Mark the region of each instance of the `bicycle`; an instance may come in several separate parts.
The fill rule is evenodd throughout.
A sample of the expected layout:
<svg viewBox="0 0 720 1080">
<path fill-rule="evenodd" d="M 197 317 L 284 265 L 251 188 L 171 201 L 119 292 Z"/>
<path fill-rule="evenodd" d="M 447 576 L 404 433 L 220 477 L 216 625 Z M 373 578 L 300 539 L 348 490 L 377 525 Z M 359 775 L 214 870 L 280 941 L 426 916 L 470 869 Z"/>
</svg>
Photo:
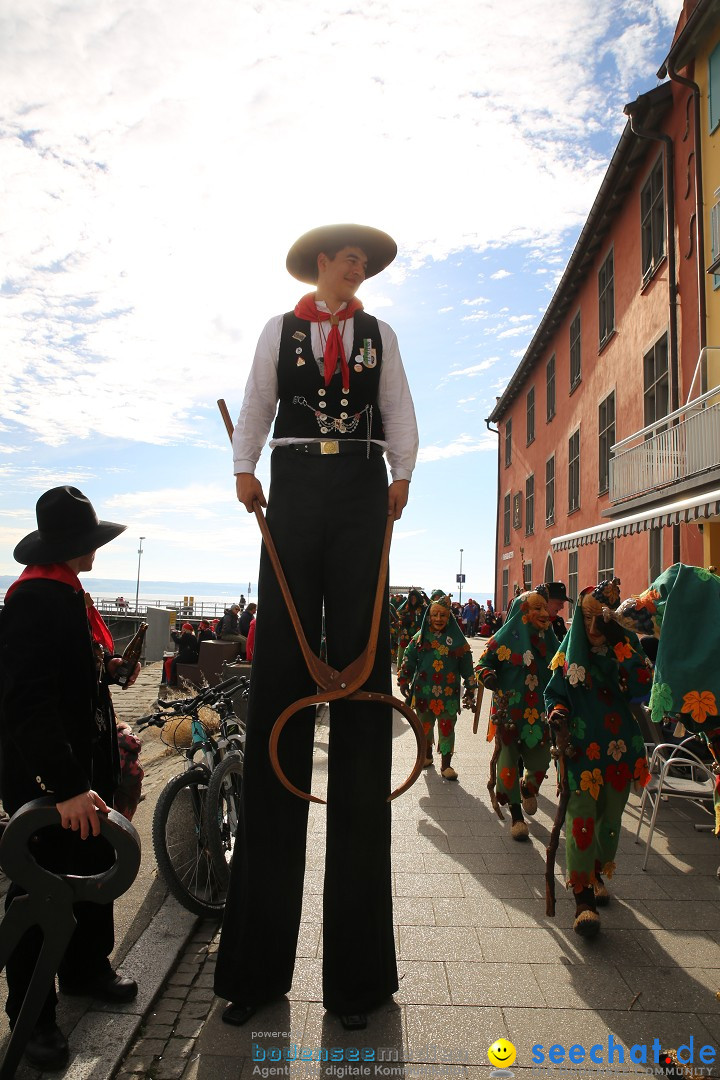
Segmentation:
<svg viewBox="0 0 720 1080">
<path fill-rule="evenodd" d="M 245 720 L 234 712 L 232 699 L 240 690 L 245 700 L 248 690 L 248 678 L 233 677 L 188 699 L 158 702 L 159 710 L 138 720 L 140 732 L 149 726 L 165 726 L 176 716 L 180 723 L 166 729 L 165 741 L 186 758 L 186 769 L 168 782 L 158 798 L 153 817 L 152 836 L 157 863 L 172 895 L 187 909 L 203 917 L 217 918 L 223 912 L 229 879 L 229 867 L 238 820 L 244 756 Z M 211 732 L 200 716 L 201 707 L 211 707 L 219 716 L 219 731 Z"/>
</svg>

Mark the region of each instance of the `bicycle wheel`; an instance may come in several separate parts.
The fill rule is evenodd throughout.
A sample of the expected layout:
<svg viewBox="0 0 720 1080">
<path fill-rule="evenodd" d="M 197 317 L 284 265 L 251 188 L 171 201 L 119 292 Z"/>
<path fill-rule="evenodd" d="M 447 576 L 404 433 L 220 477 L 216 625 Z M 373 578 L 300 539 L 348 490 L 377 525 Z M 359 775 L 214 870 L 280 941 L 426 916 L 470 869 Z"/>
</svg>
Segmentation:
<svg viewBox="0 0 720 1080">
<path fill-rule="evenodd" d="M 222 914 L 226 896 L 226 885 L 217 874 L 207 842 L 204 813 L 208 790 L 209 772 L 204 768 L 194 768 L 171 779 L 159 796 L 153 818 L 152 831 L 153 845 L 158 866 L 172 895 L 188 910 L 203 917 L 216 918 Z"/>
<path fill-rule="evenodd" d="M 226 889 L 229 881 L 229 866 L 232 855 L 239 818 L 239 808 L 242 783 L 244 760 L 243 753 L 233 751 L 228 753 L 213 771 L 209 780 L 205 808 L 205 832 L 209 851 L 211 855 L 218 880 Z"/>
</svg>

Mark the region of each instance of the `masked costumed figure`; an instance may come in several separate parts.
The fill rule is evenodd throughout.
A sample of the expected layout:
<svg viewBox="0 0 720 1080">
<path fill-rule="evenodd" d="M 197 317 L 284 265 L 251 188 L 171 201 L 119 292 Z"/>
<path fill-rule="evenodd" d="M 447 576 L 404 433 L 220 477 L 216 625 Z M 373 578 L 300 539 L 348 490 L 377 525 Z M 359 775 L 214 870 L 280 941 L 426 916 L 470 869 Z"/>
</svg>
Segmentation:
<svg viewBox="0 0 720 1080">
<path fill-rule="evenodd" d="M 610 898 L 603 877 L 613 877 L 623 811 L 633 783 L 644 786 L 649 778 L 643 737 L 629 704 L 649 697 L 652 670 L 635 633 L 621 626 L 612 616 L 620 601 L 618 578 L 583 590 L 571 628 L 551 662 L 552 676 L 544 693 L 549 722 L 557 735 L 563 759 L 558 762 L 559 780 L 563 793 L 556 831 L 566 818 L 566 875 L 576 899 L 576 915 L 573 928 L 580 936 L 594 937 L 601 928 L 596 906 L 605 906 Z"/>
<path fill-rule="evenodd" d="M 713 769 L 718 773 L 715 791 L 715 835 L 720 838 L 720 669 L 718 662 L 720 611 L 720 577 L 708 569 L 676 563 L 663 572 L 648 590 L 623 602 L 617 612 L 624 626 L 632 627 L 638 634 L 654 635 L 658 640 L 654 679 L 650 700 L 651 717 L 656 724 L 668 720 L 681 723 L 684 728 L 707 741 L 713 760 Z"/>
<path fill-rule="evenodd" d="M 402 663 L 405 650 L 413 636 L 420 630 L 427 605 L 427 598 L 423 591 L 418 589 L 410 589 L 407 598 L 398 608 L 400 623 L 398 639 L 397 664 L 399 669 Z"/>
<path fill-rule="evenodd" d="M 435 593 L 425 613 L 421 628 L 413 637 L 406 648 L 402 665 L 398 673 L 399 688 L 422 720 L 427 743 L 425 766 L 430 767 L 433 762 L 434 728 L 436 720 L 438 725 L 438 749 L 441 756 L 441 774 L 446 780 L 457 781 L 457 773 L 451 766 L 455 740 L 455 727 L 461 706 L 460 685 L 463 680 L 466 688 L 462 703 L 471 708 L 476 685 L 473 669 L 471 649 L 450 611 L 450 598 L 441 592 Z"/>
<path fill-rule="evenodd" d="M 530 817 L 537 812 L 537 794 L 550 762 L 550 741 L 544 713 L 543 691 L 550 675 L 548 664 L 559 643 L 551 630 L 547 602 L 547 590 L 541 585 L 534 591 L 526 592 L 514 599 L 505 622 L 488 642 L 476 668 L 476 673 L 483 686 L 494 692 L 487 737 L 495 743 L 489 788 L 494 804 L 509 805 L 512 819 L 511 834 L 514 840 L 525 841 L 530 833 L 523 816 L 523 808 Z M 521 783 L 519 775 L 520 756 L 526 769 Z"/>
</svg>

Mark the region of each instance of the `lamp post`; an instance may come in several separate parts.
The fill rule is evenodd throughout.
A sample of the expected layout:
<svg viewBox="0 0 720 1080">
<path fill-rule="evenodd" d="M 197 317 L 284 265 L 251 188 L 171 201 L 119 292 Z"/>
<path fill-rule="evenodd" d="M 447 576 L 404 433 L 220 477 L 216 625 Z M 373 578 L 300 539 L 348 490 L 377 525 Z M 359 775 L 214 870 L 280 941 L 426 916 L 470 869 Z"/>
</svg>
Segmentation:
<svg viewBox="0 0 720 1080">
<path fill-rule="evenodd" d="M 142 536 L 139 538 L 138 561 L 136 593 L 135 606 L 135 614 L 138 614 L 139 598 L 140 571 L 142 552 L 142 542 L 146 537 Z"/>
<path fill-rule="evenodd" d="M 463 550 L 461 547 L 460 552 L 460 568 L 458 577 L 459 591 L 459 602 L 461 605 L 462 599 L 462 587 L 463 583 L 462 568 L 462 564 Z"/>
</svg>

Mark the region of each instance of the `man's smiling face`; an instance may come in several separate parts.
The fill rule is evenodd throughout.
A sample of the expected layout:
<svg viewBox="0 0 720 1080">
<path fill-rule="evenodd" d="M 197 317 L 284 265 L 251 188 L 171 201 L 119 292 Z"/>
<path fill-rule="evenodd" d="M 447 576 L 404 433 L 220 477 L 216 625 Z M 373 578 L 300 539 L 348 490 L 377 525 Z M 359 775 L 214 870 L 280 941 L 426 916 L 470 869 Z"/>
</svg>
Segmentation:
<svg viewBox="0 0 720 1080">
<path fill-rule="evenodd" d="M 340 249 L 332 260 L 322 252 L 318 257 L 318 293 L 322 296 L 329 296 L 346 302 L 353 298 L 357 290 L 365 279 L 367 266 L 367 256 L 361 248 L 350 245 Z"/>
</svg>

